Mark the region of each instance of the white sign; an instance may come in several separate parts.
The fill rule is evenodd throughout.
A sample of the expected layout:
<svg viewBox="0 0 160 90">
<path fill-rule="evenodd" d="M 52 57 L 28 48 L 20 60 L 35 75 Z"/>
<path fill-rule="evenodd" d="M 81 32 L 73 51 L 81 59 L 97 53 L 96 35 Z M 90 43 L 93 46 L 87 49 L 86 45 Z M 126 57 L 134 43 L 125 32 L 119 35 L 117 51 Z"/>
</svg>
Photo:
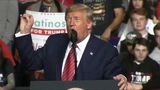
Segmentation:
<svg viewBox="0 0 160 90">
<path fill-rule="evenodd" d="M 34 50 L 36 50 L 44 45 L 49 35 L 53 34 L 66 33 L 67 33 L 66 26 L 65 17 L 65 13 L 61 13 L 45 12 L 41 12 L 31 11 L 27 10 L 26 12 L 27 14 L 31 14 L 33 16 L 34 20 L 34 26 L 33 24 L 31 32 L 33 44 L 34 46 Z"/>
</svg>

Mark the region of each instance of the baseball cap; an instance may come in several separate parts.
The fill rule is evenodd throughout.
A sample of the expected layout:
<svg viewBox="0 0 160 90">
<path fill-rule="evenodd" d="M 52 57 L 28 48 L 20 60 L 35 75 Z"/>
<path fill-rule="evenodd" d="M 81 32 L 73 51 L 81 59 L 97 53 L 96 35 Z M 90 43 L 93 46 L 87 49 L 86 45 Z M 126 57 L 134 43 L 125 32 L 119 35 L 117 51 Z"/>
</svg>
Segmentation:
<svg viewBox="0 0 160 90">
<path fill-rule="evenodd" d="M 135 39 L 137 38 L 141 38 L 142 37 L 140 33 L 135 31 L 133 31 L 129 32 L 126 36 L 126 41 L 125 39 L 126 43 L 127 44 L 133 44 Z"/>
</svg>

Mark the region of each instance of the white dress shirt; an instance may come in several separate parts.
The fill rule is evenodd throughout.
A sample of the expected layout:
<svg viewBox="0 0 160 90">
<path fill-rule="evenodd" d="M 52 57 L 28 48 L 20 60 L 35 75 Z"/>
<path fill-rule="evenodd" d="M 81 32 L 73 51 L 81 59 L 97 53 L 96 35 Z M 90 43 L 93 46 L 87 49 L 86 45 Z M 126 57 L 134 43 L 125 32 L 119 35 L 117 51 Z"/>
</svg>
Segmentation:
<svg viewBox="0 0 160 90">
<path fill-rule="evenodd" d="M 149 57 L 156 61 L 160 66 L 160 49 L 157 47 L 155 47 L 153 51 L 149 54 Z"/>
</svg>

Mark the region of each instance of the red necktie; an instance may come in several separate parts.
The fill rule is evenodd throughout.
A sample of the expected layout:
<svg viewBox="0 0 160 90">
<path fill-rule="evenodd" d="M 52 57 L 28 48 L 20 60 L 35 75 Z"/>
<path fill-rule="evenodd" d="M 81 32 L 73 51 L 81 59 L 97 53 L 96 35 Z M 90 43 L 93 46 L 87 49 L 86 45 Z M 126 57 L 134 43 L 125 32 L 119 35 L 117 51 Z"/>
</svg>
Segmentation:
<svg viewBox="0 0 160 90">
<path fill-rule="evenodd" d="M 75 52 L 73 46 L 70 51 L 66 60 L 66 61 L 63 72 L 62 77 L 62 81 L 72 81 L 74 76 L 75 70 L 75 54 L 74 56 Z"/>
</svg>

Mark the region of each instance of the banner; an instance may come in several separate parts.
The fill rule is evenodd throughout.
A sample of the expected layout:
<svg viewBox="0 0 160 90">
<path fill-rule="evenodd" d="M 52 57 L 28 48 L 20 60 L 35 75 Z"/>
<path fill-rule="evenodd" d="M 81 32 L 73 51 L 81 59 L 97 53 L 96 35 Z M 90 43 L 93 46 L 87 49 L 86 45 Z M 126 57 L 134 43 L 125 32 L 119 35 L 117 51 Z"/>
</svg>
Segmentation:
<svg viewBox="0 0 160 90">
<path fill-rule="evenodd" d="M 48 35 L 63 33 L 67 33 L 66 26 L 65 17 L 65 13 L 61 13 L 45 12 L 41 12 L 31 11 L 27 10 L 26 12 L 27 14 L 31 14 L 33 16 L 34 20 L 34 25 L 32 27 L 31 33 L 34 49 L 34 50 L 38 50 L 37 49 L 42 47 L 45 43 L 47 39 L 50 36 Z"/>
</svg>

